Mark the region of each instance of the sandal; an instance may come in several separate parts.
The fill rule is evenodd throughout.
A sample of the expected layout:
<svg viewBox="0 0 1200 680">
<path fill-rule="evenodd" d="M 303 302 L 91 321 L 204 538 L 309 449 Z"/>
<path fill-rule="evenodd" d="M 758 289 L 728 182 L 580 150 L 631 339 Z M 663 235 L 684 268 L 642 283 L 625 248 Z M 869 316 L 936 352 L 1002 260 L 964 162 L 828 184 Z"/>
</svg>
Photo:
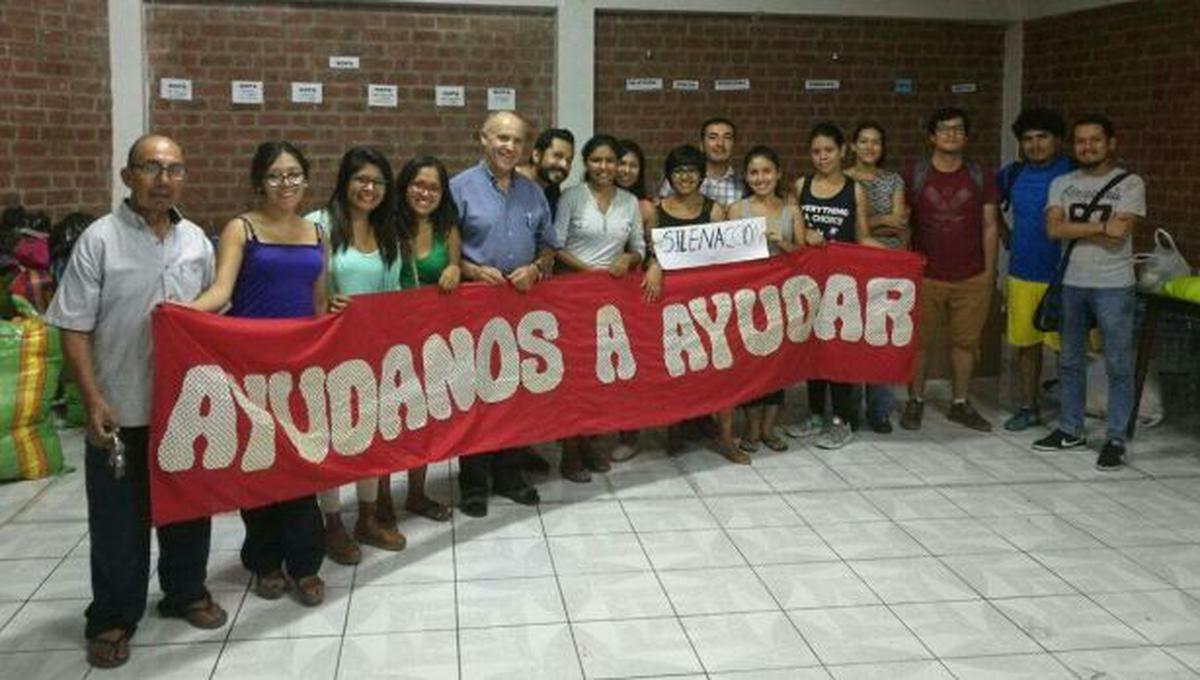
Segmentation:
<svg viewBox="0 0 1200 680">
<path fill-rule="evenodd" d="M 296 581 L 297 591 L 297 597 L 302 605 L 310 607 L 314 607 L 322 603 L 325 595 L 325 586 L 324 582 L 319 575 L 313 575 L 302 577 Z"/>
<path fill-rule="evenodd" d="M 268 600 L 275 600 L 281 598 L 290 586 L 287 578 L 283 575 L 282 571 L 278 569 L 265 575 L 260 574 L 255 576 L 254 591 L 259 597 Z"/>
<path fill-rule="evenodd" d="M 195 628 L 206 630 L 221 628 L 228 620 L 227 612 L 212 599 L 211 595 L 208 595 L 181 608 L 159 605 L 159 613 L 166 618 L 182 618 Z"/>
<path fill-rule="evenodd" d="M 592 481 L 591 472 L 587 469 L 581 467 L 575 468 L 560 468 L 560 473 L 563 479 L 576 483 L 589 483 Z"/>
<path fill-rule="evenodd" d="M 758 444 L 746 439 L 744 439 L 739 442 L 738 446 L 740 450 L 748 454 L 755 453 L 759 450 Z"/>
<path fill-rule="evenodd" d="M 787 443 L 777 436 L 764 436 L 761 441 L 768 448 L 773 451 L 780 452 L 787 451 L 788 447 Z"/>
<path fill-rule="evenodd" d="M 405 510 L 410 513 L 425 517 L 431 520 L 439 522 L 449 521 L 452 516 L 452 511 L 450 507 L 428 498 L 422 498 L 416 501 L 410 496 L 406 501 L 405 506 Z"/>
<path fill-rule="evenodd" d="M 106 639 L 98 636 L 88 639 L 86 659 L 89 665 L 97 668 L 108 669 L 120 667 L 128 661 L 130 656 L 129 639 L 127 631 L 118 628 L 113 630 L 118 631 L 119 635 L 114 639 Z"/>
<path fill-rule="evenodd" d="M 751 459 L 750 455 L 735 445 L 720 443 L 718 446 L 718 452 L 730 462 L 741 465 L 751 465 Z"/>
</svg>

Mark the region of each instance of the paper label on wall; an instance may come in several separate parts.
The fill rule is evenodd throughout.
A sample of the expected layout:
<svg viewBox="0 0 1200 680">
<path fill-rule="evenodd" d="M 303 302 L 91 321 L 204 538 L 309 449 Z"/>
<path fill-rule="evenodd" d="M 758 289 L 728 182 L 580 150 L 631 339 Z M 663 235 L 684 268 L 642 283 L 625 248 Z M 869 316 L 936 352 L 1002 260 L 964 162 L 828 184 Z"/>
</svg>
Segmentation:
<svg viewBox="0 0 1200 680">
<path fill-rule="evenodd" d="M 719 91 L 741 91 L 750 89 L 750 79 L 720 79 L 714 81 L 714 90 Z"/>
<path fill-rule="evenodd" d="M 957 94 L 974 93 L 978 91 L 978 87 L 976 83 L 972 82 L 967 82 L 963 83 L 955 83 L 950 86 L 950 92 Z"/>
<path fill-rule="evenodd" d="M 323 100 L 323 85 L 320 83 L 304 82 L 291 82 L 291 101 L 294 103 L 303 103 L 320 104 Z"/>
<path fill-rule="evenodd" d="M 894 82 L 893 92 L 897 94 L 911 94 L 913 91 L 913 80 L 909 78 L 896 78 Z"/>
<path fill-rule="evenodd" d="M 368 84 L 368 107 L 386 107 L 395 108 L 398 104 L 398 87 L 394 85 L 378 84 Z"/>
<path fill-rule="evenodd" d="M 262 104 L 264 101 L 263 81 L 249 81 L 235 80 L 231 82 L 231 99 L 233 104 Z"/>
<path fill-rule="evenodd" d="M 160 98 L 167 100 L 192 101 L 192 81 L 189 79 L 163 78 L 160 81 Z"/>
<path fill-rule="evenodd" d="M 492 111 L 501 110 L 516 110 L 516 90 L 512 88 L 502 87 L 489 87 L 487 91 L 488 101 L 488 110 Z"/>
<path fill-rule="evenodd" d="M 625 81 L 625 89 L 628 91 L 646 91 L 663 90 L 663 78 L 632 78 Z"/>
<path fill-rule="evenodd" d="M 834 79 L 807 79 L 805 82 L 805 90 L 811 91 L 840 90 L 840 80 Z"/>
<path fill-rule="evenodd" d="M 696 80 L 672 80 L 672 89 L 679 91 L 698 91 L 700 88 L 700 81 Z"/>
<path fill-rule="evenodd" d="M 445 86 L 439 85 L 435 87 L 435 105 L 438 107 L 465 107 L 465 86 Z"/>
<path fill-rule="evenodd" d="M 356 70 L 360 68 L 360 58 L 357 56 L 329 56 L 329 68 L 337 70 Z"/>
<path fill-rule="evenodd" d="M 675 270 L 724 263 L 763 259 L 769 256 L 766 235 L 766 219 L 762 217 L 677 227 L 658 228 L 651 231 L 656 259 L 664 270 Z"/>
</svg>

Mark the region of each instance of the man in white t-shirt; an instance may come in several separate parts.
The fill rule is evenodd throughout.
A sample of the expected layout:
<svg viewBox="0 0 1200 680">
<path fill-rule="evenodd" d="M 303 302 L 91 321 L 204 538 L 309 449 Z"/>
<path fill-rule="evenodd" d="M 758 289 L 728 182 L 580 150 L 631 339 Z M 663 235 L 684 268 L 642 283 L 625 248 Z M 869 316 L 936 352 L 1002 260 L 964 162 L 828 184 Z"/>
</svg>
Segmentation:
<svg viewBox="0 0 1200 680">
<path fill-rule="evenodd" d="M 1078 170 L 1056 178 L 1050 186 L 1046 212 L 1046 227 L 1049 238 L 1066 242 L 1076 241 L 1063 277 L 1059 373 L 1062 404 L 1058 429 L 1033 444 L 1034 449 L 1051 451 L 1085 447 L 1084 412 L 1086 397 L 1086 344 L 1090 326 L 1094 321 L 1102 336 L 1108 383 L 1107 436 L 1095 466 L 1107 472 L 1124 466 L 1125 446 L 1124 439 L 1133 405 L 1133 324 L 1135 297 L 1131 239 L 1134 229 L 1147 212 L 1143 179 L 1116 166 L 1116 138 L 1112 122 L 1100 115 L 1083 117 L 1073 125 L 1071 134 Z"/>
</svg>

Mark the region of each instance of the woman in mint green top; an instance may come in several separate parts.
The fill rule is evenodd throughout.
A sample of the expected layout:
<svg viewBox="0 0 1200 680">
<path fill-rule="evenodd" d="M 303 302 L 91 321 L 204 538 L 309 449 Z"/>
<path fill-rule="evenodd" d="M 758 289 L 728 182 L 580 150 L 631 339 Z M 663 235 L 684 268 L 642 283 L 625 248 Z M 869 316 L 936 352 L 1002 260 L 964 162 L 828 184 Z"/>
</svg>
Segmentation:
<svg viewBox="0 0 1200 680">
<path fill-rule="evenodd" d="M 404 259 L 400 283 L 404 288 L 436 284 L 444 292 L 452 291 L 461 280 L 461 238 L 458 226 L 457 210 L 449 195 L 449 176 L 443 164 L 434 156 L 421 156 L 408 161 L 401 170 L 396 181 L 398 192 L 401 196 L 397 220 L 401 249 Z"/>
</svg>

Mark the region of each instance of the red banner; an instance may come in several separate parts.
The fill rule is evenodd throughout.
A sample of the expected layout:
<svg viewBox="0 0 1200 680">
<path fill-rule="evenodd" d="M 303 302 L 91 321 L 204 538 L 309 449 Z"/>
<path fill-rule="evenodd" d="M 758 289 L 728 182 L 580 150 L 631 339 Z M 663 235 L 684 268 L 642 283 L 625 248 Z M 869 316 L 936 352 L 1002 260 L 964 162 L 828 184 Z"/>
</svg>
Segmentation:
<svg viewBox="0 0 1200 680">
<path fill-rule="evenodd" d="M 636 275 L 614 280 L 606 272 L 557 276 L 522 295 L 510 287 L 469 284 L 448 295 L 431 288 L 359 297 L 341 314 L 301 320 L 238 319 L 162 305 L 154 314 L 155 376 L 150 450 L 153 521 L 162 524 L 301 496 L 357 479 L 405 469 L 452 456 L 500 449 L 570 436 L 658 426 L 735 405 L 808 378 L 895 384 L 909 380 L 915 354 L 921 260 L 909 253 L 833 244 L 769 260 L 667 273 L 662 301 L 644 302 Z"/>
</svg>

